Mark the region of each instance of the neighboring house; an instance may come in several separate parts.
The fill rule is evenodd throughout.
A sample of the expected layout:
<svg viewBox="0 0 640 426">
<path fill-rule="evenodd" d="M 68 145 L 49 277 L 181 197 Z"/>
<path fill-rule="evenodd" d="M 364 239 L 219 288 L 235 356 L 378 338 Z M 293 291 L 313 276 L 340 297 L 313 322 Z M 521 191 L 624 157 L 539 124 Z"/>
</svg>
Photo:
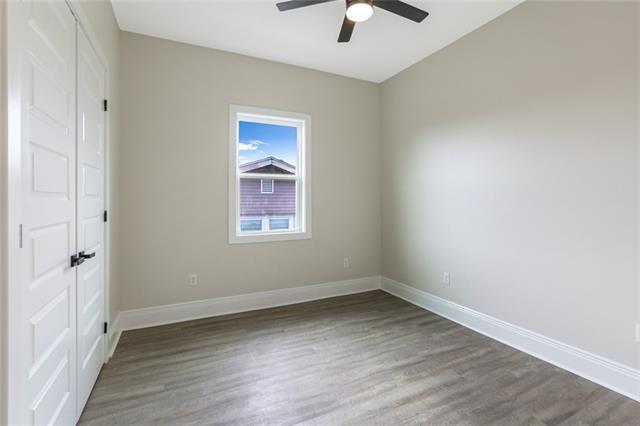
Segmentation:
<svg viewBox="0 0 640 426">
<path fill-rule="evenodd" d="M 241 231 L 250 232 L 281 230 L 295 229 L 296 201 L 296 182 L 292 180 L 280 179 L 270 177 L 262 179 L 240 177 L 240 223 Z M 277 175 L 295 175 L 295 166 L 271 156 L 266 158 L 240 165 L 239 170 L 241 174 L 247 173 Z"/>
</svg>

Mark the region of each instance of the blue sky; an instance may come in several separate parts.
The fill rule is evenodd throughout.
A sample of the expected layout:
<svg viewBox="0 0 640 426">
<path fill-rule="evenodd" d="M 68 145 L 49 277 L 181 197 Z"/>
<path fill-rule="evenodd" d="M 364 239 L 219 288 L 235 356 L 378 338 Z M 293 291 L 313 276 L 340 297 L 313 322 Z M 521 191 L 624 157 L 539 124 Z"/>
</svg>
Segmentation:
<svg viewBox="0 0 640 426">
<path fill-rule="evenodd" d="M 271 156 L 281 159 L 295 166 L 297 165 L 297 156 L 296 137 L 297 129 L 293 127 L 242 121 L 239 122 L 239 163 L 242 164 Z"/>
</svg>

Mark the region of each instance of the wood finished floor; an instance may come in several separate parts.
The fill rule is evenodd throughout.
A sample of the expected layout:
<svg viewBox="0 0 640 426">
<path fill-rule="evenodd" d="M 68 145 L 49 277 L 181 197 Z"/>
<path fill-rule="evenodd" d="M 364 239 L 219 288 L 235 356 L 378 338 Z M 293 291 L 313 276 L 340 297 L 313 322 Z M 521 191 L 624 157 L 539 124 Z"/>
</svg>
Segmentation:
<svg viewBox="0 0 640 426">
<path fill-rule="evenodd" d="M 289 306 L 125 332 L 111 361 L 104 367 L 80 420 L 80 424 L 214 424 L 237 425 L 275 424 L 314 424 L 321 425 L 366 424 L 402 425 L 407 424 L 504 425 L 575 424 L 640 425 L 640 403 L 634 401 L 470 330 L 381 291 L 364 293 Z"/>
</svg>

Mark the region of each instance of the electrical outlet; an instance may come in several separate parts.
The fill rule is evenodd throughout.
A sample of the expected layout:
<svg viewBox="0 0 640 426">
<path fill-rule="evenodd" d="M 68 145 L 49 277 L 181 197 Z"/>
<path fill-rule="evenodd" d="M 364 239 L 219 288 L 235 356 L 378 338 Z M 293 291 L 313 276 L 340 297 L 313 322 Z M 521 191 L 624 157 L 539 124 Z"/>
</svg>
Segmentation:
<svg viewBox="0 0 640 426">
<path fill-rule="evenodd" d="M 636 334 L 635 338 L 636 342 L 640 343 L 640 323 L 637 323 L 636 326 Z"/>
<path fill-rule="evenodd" d="M 189 285 L 192 286 L 197 286 L 198 284 L 198 275 L 196 274 L 191 274 L 189 277 Z"/>
<path fill-rule="evenodd" d="M 446 286 L 450 286 L 451 284 L 451 279 L 450 274 L 449 272 L 445 272 L 443 273 L 442 284 Z"/>
<path fill-rule="evenodd" d="M 349 268 L 350 266 L 350 261 L 348 257 L 347 257 L 343 259 L 343 267 L 345 268 Z"/>
</svg>

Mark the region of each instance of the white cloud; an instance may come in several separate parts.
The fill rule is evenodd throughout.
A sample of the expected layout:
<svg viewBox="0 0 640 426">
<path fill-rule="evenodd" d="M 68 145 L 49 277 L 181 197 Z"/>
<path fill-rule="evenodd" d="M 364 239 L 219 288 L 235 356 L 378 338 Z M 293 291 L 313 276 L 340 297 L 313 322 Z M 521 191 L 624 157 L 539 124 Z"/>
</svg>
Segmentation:
<svg viewBox="0 0 640 426">
<path fill-rule="evenodd" d="M 255 151 L 259 146 L 264 145 L 269 145 L 269 144 L 260 140 L 251 140 L 246 143 L 239 142 L 239 151 Z"/>
</svg>

